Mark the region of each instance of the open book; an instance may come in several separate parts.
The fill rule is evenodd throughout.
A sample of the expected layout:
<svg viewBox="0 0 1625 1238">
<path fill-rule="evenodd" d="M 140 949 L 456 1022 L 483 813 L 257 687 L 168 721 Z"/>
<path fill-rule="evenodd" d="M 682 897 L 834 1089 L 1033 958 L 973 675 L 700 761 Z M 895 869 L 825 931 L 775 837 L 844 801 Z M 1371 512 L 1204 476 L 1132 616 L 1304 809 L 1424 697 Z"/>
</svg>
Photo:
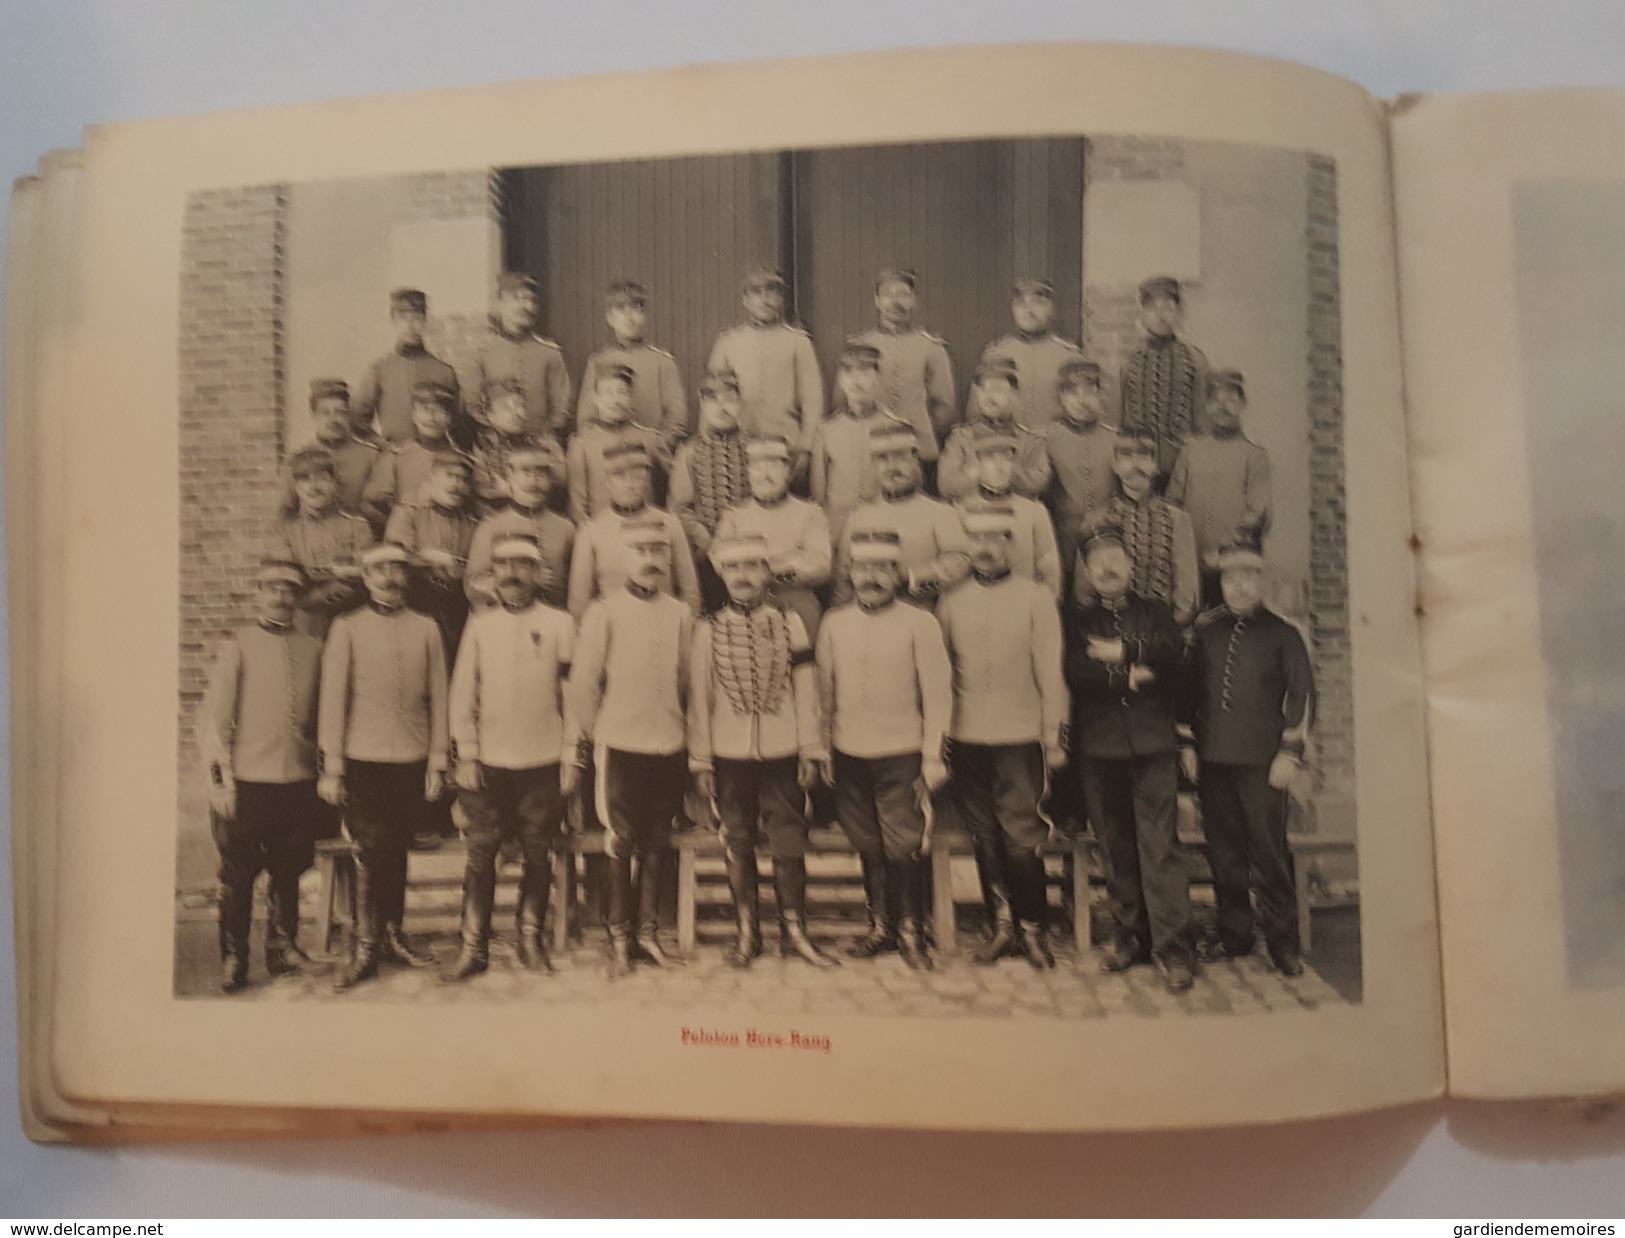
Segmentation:
<svg viewBox="0 0 1625 1238">
<path fill-rule="evenodd" d="M 1238 56 L 1125 47 L 1033 46 L 868 55 L 365 100 L 100 128 L 14 190 L 6 362 L 16 900 L 24 1123 L 34 1139 L 118 1140 L 648 1117 L 1006 1129 L 1142 1128 L 1285 1120 L 1432 1098 L 1602 1094 L 1625 1087 L 1625 849 L 1619 845 L 1616 410 L 1625 322 L 1625 96 L 1601 93 L 1379 101 L 1346 80 Z"/>
</svg>

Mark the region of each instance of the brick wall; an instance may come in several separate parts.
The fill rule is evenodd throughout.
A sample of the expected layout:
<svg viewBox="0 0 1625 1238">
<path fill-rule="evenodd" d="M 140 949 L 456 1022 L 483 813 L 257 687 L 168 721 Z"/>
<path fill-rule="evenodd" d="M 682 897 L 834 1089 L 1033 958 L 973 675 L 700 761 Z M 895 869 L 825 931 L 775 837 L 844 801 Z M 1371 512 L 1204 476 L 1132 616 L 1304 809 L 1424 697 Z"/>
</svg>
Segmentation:
<svg viewBox="0 0 1625 1238">
<path fill-rule="evenodd" d="M 407 198 L 400 222 L 467 220 L 481 218 L 491 222 L 493 249 L 496 245 L 502 216 L 500 178 L 493 172 L 478 170 L 418 174 L 401 178 L 407 187 Z M 425 342 L 430 351 L 450 363 L 464 381 L 481 338 L 492 324 L 488 307 L 475 312 L 443 312 L 443 299 L 436 299 L 433 289 L 429 289 L 431 315 L 425 327 Z"/>
<path fill-rule="evenodd" d="M 182 768 L 195 761 L 194 717 L 217 643 L 251 613 L 251 576 L 269 532 L 276 478 L 282 451 L 283 337 L 282 317 L 286 187 L 275 185 L 194 193 L 183 216 L 180 304 L 179 406 L 180 561 L 180 731 Z"/>
</svg>

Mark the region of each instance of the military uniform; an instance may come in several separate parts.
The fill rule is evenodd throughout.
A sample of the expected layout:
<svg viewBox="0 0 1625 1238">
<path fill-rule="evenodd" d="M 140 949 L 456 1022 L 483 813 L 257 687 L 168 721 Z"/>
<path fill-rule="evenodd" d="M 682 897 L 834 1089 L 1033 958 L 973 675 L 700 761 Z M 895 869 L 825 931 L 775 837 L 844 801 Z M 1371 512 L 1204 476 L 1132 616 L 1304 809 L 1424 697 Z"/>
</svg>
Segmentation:
<svg viewBox="0 0 1625 1238">
<path fill-rule="evenodd" d="M 726 593 L 707 556 L 724 513 L 749 495 L 745 438 L 737 429 L 719 434 L 704 431 L 679 445 L 670 478 L 669 497 L 671 511 L 678 518 L 688 538 L 700 580 L 703 612 L 714 610 L 726 600 Z"/>
<path fill-rule="evenodd" d="M 1176 731 L 1176 687 L 1183 651 L 1182 638 L 1167 603 L 1130 592 L 1115 603 L 1095 600 L 1076 613 L 1068 631 L 1066 664 L 1073 705 L 1073 735 L 1088 813 L 1102 849 L 1116 952 L 1124 963 L 1155 955 L 1187 963 L 1191 954 L 1189 880 L 1177 838 L 1178 745 Z M 1121 662 L 1107 663 L 1087 656 L 1089 637 L 1124 643 Z M 1130 687 L 1130 673 L 1135 664 L 1149 667 L 1155 680 Z"/>
<path fill-rule="evenodd" d="M 811 502 L 788 495 L 774 503 L 763 503 L 751 497 L 723 514 L 717 533 L 719 542 L 758 537 L 766 543 L 769 565 L 774 577 L 768 594 L 772 603 L 797 615 L 810 640 L 816 640 L 823 612 L 816 591 L 829 583 L 833 556 L 829 527 L 822 508 Z"/>
<path fill-rule="evenodd" d="M 883 407 L 876 407 L 861 415 L 843 406 L 834 411 L 815 428 L 810 445 L 810 491 L 813 500 L 823 508 L 833 536 L 839 538 L 846 519 L 857 506 L 879 498 L 879 489 L 872 457 L 871 437 L 876 430 L 891 426 L 906 427 L 910 424 Z"/>
<path fill-rule="evenodd" d="M 338 505 L 344 512 L 364 516 L 363 499 L 367 483 L 385 445 L 378 441 L 351 436 L 339 444 L 329 444 L 315 440 L 309 445 L 322 447 L 333 459 L 338 477 Z M 298 514 L 298 499 L 292 472 L 284 469 L 277 516 L 283 520 Z"/>
<path fill-rule="evenodd" d="M 974 513 L 991 505 L 1009 509 L 1011 528 L 1010 568 L 1015 576 L 1038 583 L 1055 601 L 1062 596 L 1061 562 L 1054 529 L 1047 508 L 1035 500 L 1007 492 L 999 493 L 979 487 L 975 493 L 961 500 L 957 505 L 962 521 L 968 525 Z"/>
<path fill-rule="evenodd" d="M 358 570 L 361 553 L 374 542 L 372 528 L 364 518 L 334 509 L 319 516 L 299 515 L 283 521 L 273 541 L 272 555 L 298 563 L 306 574 L 307 582 L 299 597 L 296 628 L 320 640 L 326 637 L 332 619 L 365 603 L 366 595 Z"/>
<path fill-rule="evenodd" d="M 409 605 L 434 619 L 443 636 L 448 660 L 455 657 L 469 610 L 463 579 L 479 520 L 467 507 L 447 509 L 431 502 L 396 506 L 386 528 L 386 540 L 400 545 L 416 555 L 407 596 Z M 450 556 L 451 564 L 437 562 L 438 555 Z M 431 552 L 429 560 L 425 561 L 425 552 Z"/>
<path fill-rule="evenodd" d="M 1188 438 L 1207 429 L 1205 413 L 1205 386 L 1209 363 L 1201 351 L 1174 336 L 1147 336 L 1125 362 L 1120 375 L 1120 424 L 1124 430 L 1144 430 L 1156 435 L 1158 463 L 1165 477 L 1171 472 L 1180 450 Z"/>
<path fill-rule="evenodd" d="M 654 525 L 661 529 L 671 548 L 672 569 L 663 591 L 675 595 L 698 615 L 702 604 L 696 568 L 682 526 L 671 513 L 646 505 L 634 510 L 624 511 L 611 507 L 578 529 L 572 557 L 568 594 L 568 610 L 579 620 L 594 599 L 617 594 L 627 583 L 627 566 L 624 542 L 628 526 Z"/>
<path fill-rule="evenodd" d="M 1271 955 L 1298 951 L 1297 908 L 1286 831 L 1287 791 L 1270 786 L 1270 765 L 1281 753 L 1300 760 L 1314 703 L 1312 668 L 1303 639 L 1295 626 L 1263 606 L 1243 617 L 1225 607 L 1205 613 L 1195 628 L 1192 658 L 1193 719 L 1199 762 L 1199 791 L 1214 880 L 1218 944 L 1224 954 L 1245 954 L 1252 950 L 1254 918 L 1249 890 L 1257 889 L 1258 916 Z"/>
<path fill-rule="evenodd" d="M 391 512 L 397 504 L 417 504 L 425 501 L 423 490 L 437 455 L 454 453 L 467 463 L 472 474 L 473 460 L 448 439 L 433 441 L 417 439 L 387 447 L 378 457 L 362 497 L 362 514 L 381 528 L 386 526 Z"/>
<path fill-rule="evenodd" d="M 669 961 L 657 941 L 660 871 L 674 819 L 681 809 L 687 783 L 686 722 L 694 615 L 689 607 L 665 593 L 644 591 L 630 581 L 592 602 L 582 617 L 567 691 L 577 738 L 591 750 L 596 812 L 605 827 L 609 875 L 608 927 L 615 975 L 629 971 L 634 952 L 660 964 Z M 628 539 L 668 536 L 646 523 L 621 535 Z M 577 747 L 575 761 L 587 764 Z"/>
<path fill-rule="evenodd" d="M 1046 495 L 1053 517 L 1061 561 L 1068 580 L 1074 568 L 1084 523 L 1110 500 L 1117 487 L 1112 465 L 1117 430 L 1098 421 L 1081 424 L 1064 415 L 1050 424 L 1043 436 L 1052 477 Z"/>
<path fill-rule="evenodd" d="M 451 366 L 420 345 L 412 348 L 398 348 L 373 362 L 358 385 L 352 408 L 358 420 L 367 425 L 375 418 L 382 438 L 394 444 L 410 443 L 415 437 L 412 410 L 414 388 L 420 383 L 432 382 L 449 388 L 455 398 L 459 385 L 457 374 Z"/>
<path fill-rule="evenodd" d="M 482 608 L 497 604 L 492 567 L 492 547 L 497 539 L 512 534 L 528 534 L 536 538 L 541 554 L 537 595 L 546 605 L 562 608 L 566 605 L 577 529 L 566 518 L 546 508 L 527 509 L 511 504 L 479 521 L 470 543 L 464 589 L 472 606 Z"/>
<path fill-rule="evenodd" d="M 808 450 L 813 431 L 826 415 L 823 382 L 811 338 L 805 330 L 782 321 L 762 325 L 747 321 L 722 331 L 713 345 L 708 364 L 709 371 L 732 370 L 738 376 L 742 401 L 740 428 L 749 437 L 783 437 L 800 451 Z"/>
<path fill-rule="evenodd" d="M 1199 583 L 1196 544 L 1188 514 L 1159 496 L 1149 494 L 1138 502 L 1119 492 L 1095 515 L 1093 523 L 1119 526 L 1133 565 L 1132 590 L 1140 596 L 1168 603 L 1179 626 L 1188 627 L 1198 608 Z M 1081 548 L 1074 576 L 1074 599 L 1080 607 L 1090 605 L 1095 598 L 1082 567 Z"/>
<path fill-rule="evenodd" d="M 664 450 L 669 454 L 691 431 L 690 416 L 680 371 L 674 356 L 668 351 L 643 342 L 628 344 L 612 344 L 593 353 L 585 364 L 574 424 L 578 430 L 594 422 L 597 416 L 595 386 L 599 369 L 606 366 L 625 367 L 633 371 L 633 421 L 660 434 Z"/>
<path fill-rule="evenodd" d="M 1271 510 L 1271 483 L 1269 454 L 1238 431 L 1225 437 L 1208 432 L 1187 439 L 1174 465 L 1165 495 L 1168 500 L 1184 508 L 1192 523 L 1199 558 L 1202 604 L 1210 607 L 1223 603 L 1219 585 L 1219 548 L 1239 537 L 1257 543 L 1269 529 Z"/>
<path fill-rule="evenodd" d="M 1039 811 L 1048 781 L 1045 750 L 1060 751 L 1069 707 L 1063 671 L 1062 626 L 1054 598 L 1045 588 L 1006 569 L 986 576 L 979 572 L 940 602 L 937 613 L 953 669 L 954 704 L 949 761 L 956 804 L 974 842 L 978 867 L 992 903 L 995 931 L 1020 940 L 1029 960 L 1040 966 L 1054 965 L 1041 941 L 1046 910 L 1046 880 L 1040 848 L 1049 835 L 1049 823 Z M 1013 522 L 1009 513 L 970 515 L 969 526 L 1011 532 Z M 1007 947 L 997 945 L 983 961 L 994 961 Z"/>
<path fill-rule="evenodd" d="M 572 429 L 571 408 L 572 383 L 562 351 L 557 343 L 530 330 L 513 336 L 495 325 L 482 341 L 469 366 L 469 384 L 466 414 L 477 422 L 483 421 L 489 390 L 500 380 L 515 380 L 525 393 L 526 432 L 534 436 L 546 435 L 562 441 Z"/>
<path fill-rule="evenodd" d="M 542 936 L 551 885 L 551 853 L 558 840 L 566 808 L 560 785 L 560 765 L 569 755 L 561 692 L 573 660 L 574 624 L 566 613 L 535 599 L 523 606 L 496 605 L 472 617 L 458 654 L 450 685 L 450 732 L 458 765 L 474 763 L 481 772 L 477 789 L 459 788 L 458 799 L 466 823 L 462 926 L 463 954 L 453 975 L 459 979 L 485 968 L 493 913 L 498 849 L 506 842 L 518 841 L 524 859 L 516 917 L 521 961 L 533 970 L 549 968 Z M 521 554 L 540 564 L 541 554 L 534 537 L 508 535 L 496 544 L 501 555 Z"/>
<path fill-rule="evenodd" d="M 202 754 L 212 785 L 235 787 L 235 811 L 230 817 L 211 811 L 211 828 L 219 853 L 219 944 L 228 992 L 246 981 L 254 883 L 262 870 L 269 876 L 265 955 L 267 967 L 274 975 L 290 970 L 304 955 L 298 948 L 300 875 L 313 863 L 315 839 L 330 835 L 337 826 L 331 811 L 316 795 L 316 711 L 322 649 L 319 641 L 291 627 L 262 622 L 244 627 L 222 645 L 212 670 L 198 722 Z M 267 563 L 260 576 L 302 585 L 302 571 L 293 563 Z"/>
<path fill-rule="evenodd" d="M 939 457 L 941 441 L 947 436 L 958 417 L 954 377 L 944 338 L 916 327 L 895 331 L 879 326 L 854 337 L 857 342 L 873 347 L 880 352 L 881 403 L 913 427 L 918 437 L 922 461 L 934 461 Z"/>
<path fill-rule="evenodd" d="M 557 448 L 552 439 L 541 439 L 529 434 L 511 435 L 486 427 L 479 432 L 470 450 L 473 470 L 473 490 L 482 515 L 489 515 L 507 506 L 512 499 L 507 477 L 510 459 L 515 452 L 535 448 L 544 444 Z M 561 456 L 555 484 L 562 485 L 565 480 Z"/>
<path fill-rule="evenodd" d="M 927 606 L 933 606 L 937 597 L 963 580 L 969 573 L 966 541 L 959 513 L 951 506 L 916 491 L 895 498 L 887 497 L 859 506 L 847 521 L 837 551 L 834 573 L 836 605 L 851 600 L 851 548 L 854 536 L 889 530 L 899 535 L 901 564 L 908 576 L 904 593 L 908 600 Z"/>
<path fill-rule="evenodd" d="M 606 456 L 627 445 L 644 447 L 653 469 L 666 472 L 670 463 L 663 441 L 657 431 L 630 421 L 617 426 L 595 421 L 571 438 L 567 451 L 568 505 L 571 516 L 577 525 L 584 525 L 593 517 L 609 508 Z"/>
<path fill-rule="evenodd" d="M 1037 498 L 1044 493 L 1050 481 L 1051 469 L 1043 437 L 1016 422 L 995 422 L 978 413 L 951 432 L 944 448 L 938 471 L 938 491 L 944 498 L 957 499 L 973 492 L 978 484 L 972 466 L 976 453 L 976 444 L 979 437 L 990 435 L 1014 437 L 1016 445 L 1016 461 L 1012 482 L 1014 492 L 1028 498 Z"/>
<path fill-rule="evenodd" d="M 1060 372 L 1065 365 L 1080 358 L 1083 352 L 1079 346 L 1052 333 L 1031 337 L 1013 332 L 987 345 L 980 358 L 981 364 L 1003 360 L 1012 363 L 1019 377 L 1016 422 L 1040 435 L 1061 415 L 1059 398 Z M 980 411 L 973 386 L 966 412 L 968 420 Z"/>
</svg>

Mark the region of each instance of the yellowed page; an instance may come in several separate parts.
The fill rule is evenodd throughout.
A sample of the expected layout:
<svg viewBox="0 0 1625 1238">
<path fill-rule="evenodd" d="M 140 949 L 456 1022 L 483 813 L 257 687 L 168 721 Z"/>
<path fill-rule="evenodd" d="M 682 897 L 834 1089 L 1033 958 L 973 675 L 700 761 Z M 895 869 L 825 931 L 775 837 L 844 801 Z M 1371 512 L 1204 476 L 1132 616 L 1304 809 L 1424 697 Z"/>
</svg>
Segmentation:
<svg viewBox="0 0 1625 1238">
<path fill-rule="evenodd" d="M 1355 86 L 1305 70 L 1230 57 L 1147 49 L 1044 46 L 917 53 L 722 68 L 337 104 L 105 129 L 89 135 L 75 348 L 75 407 L 109 410 L 104 432 L 76 441 L 59 501 L 74 524 L 64 563 L 65 720 L 73 767 L 63 784 L 61 932 L 73 932 L 56 993 L 55 1075 L 67 1095 L 116 1102 L 788 1121 L 1008 1128 L 1164 1127 L 1288 1118 L 1399 1103 L 1438 1093 L 1443 1080 L 1428 822 L 1384 127 L 1381 109 Z M 708 1000 L 663 1009 L 632 984 L 591 1004 L 551 999 L 540 984 L 517 999 L 439 1003 L 367 998 L 233 1002 L 174 997 L 176 747 L 177 323 L 182 213 L 196 191 L 319 184 L 354 178 L 614 159 L 1025 136 L 1118 138 L 1120 151 L 1150 153 L 1241 143 L 1335 160 L 1341 281 L 1341 366 L 1353 700 L 1350 821 L 1357 807 L 1364 983 L 1359 1002 L 1291 998 L 1269 1010 L 1208 1017 L 1190 1003 L 1100 1019 L 873 1016 Z M 683 1043 L 684 1027 L 734 1033 L 799 1031 L 829 1041 L 829 1053 L 744 1052 Z M 1309 528 L 1307 480 L 1289 495 L 1300 531 Z M 1238 216 L 1260 209 L 1242 186 L 1225 200 Z M 1053 984 L 1095 975 L 1089 956 Z M 1303 259 L 1303 218 L 1283 236 Z"/>
<path fill-rule="evenodd" d="M 1619 646 L 1620 402 L 1615 359 L 1625 341 L 1625 312 L 1614 297 L 1625 273 L 1625 92 L 1590 91 L 1420 99 L 1396 116 L 1393 127 L 1410 441 L 1421 555 L 1431 763 L 1452 1094 L 1491 1097 L 1603 1093 L 1625 1087 L 1625 886 L 1621 886 Z"/>
</svg>

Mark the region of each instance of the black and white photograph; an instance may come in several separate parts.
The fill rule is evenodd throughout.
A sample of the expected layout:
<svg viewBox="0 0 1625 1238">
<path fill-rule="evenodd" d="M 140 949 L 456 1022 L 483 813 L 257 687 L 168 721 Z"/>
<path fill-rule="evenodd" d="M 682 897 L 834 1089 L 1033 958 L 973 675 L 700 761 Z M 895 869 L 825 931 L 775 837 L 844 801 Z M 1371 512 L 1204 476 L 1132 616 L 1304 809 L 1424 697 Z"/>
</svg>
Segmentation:
<svg viewBox="0 0 1625 1238">
<path fill-rule="evenodd" d="M 631 1002 L 679 1014 L 702 1040 L 707 1012 L 1074 1021 L 1315 1011 L 1362 1001 L 1343 421 L 1337 165 L 1315 152 L 1195 140 L 1093 134 L 733 153 L 217 188 L 189 196 L 181 228 L 179 766 L 173 992 L 184 999 L 427 1004 Z M 1587 453 L 1568 448 L 1536 491 L 1561 503 Z"/>
</svg>

